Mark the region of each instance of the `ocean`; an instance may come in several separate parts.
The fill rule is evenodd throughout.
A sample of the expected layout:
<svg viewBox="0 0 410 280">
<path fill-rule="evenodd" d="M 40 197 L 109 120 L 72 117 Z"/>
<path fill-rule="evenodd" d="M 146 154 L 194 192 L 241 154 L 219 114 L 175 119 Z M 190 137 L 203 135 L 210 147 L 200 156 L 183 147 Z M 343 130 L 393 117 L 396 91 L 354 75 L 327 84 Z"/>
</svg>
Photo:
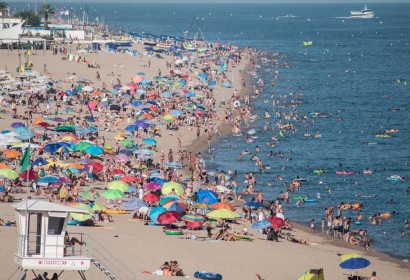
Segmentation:
<svg viewBox="0 0 410 280">
<path fill-rule="evenodd" d="M 97 17 L 118 31 L 183 36 L 184 31 L 190 31 L 193 36 L 200 26 L 206 41 L 230 42 L 235 45 L 280 53 L 278 60 L 287 63 L 288 67 L 277 67 L 270 64 L 261 64 L 255 73 L 267 82 L 261 97 L 250 101 L 260 119 L 252 123 L 252 128 L 256 129 L 258 138 L 248 146 L 244 137 L 227 136 L 215 144 L 211 154 L 205 154 L 208 170 L 238 170 L 237 180 L 243 190 L 243 176 L 248 172 L 256 172 L 258 181 L 256 190 L 263 191 L 267 200 L 276 199 L 281 191 L 286 192 L 283 182 L 289 183 L 297 176 L 308 180 L 293 197 L 308 195 L 315 198 L 320 192 L 321 199 L 315 203 L 305 203 L 299 209 L 292 198 L 290 204 L 285 206 L 285 215 L 296 222 L 307 224 L 313 217 L 318 223 L 325 215 L 325 207 L 338 205 L 341 201 L 354 203 L 363 201 L 362 215 L 366 218 L 375 214 L 395 211 L 399 213 L 375 227 L 367 220 L 360 226 L 352 226 L 353 230 L 361 228 L 366 229 L 373 240 L 372 246 L 377 250 L 406 261 L 410 259 L 410 229 L 404 229 L 404 219 L 410 218 L 410 195 L 405 192 L 409 182 L 392 182 L 386 179 L 395 174 L 408 178 L 410 174 L 410 110 L 409 106 L 410 82 L 410 4 L 372 4 L 368 7 L 373 9 L 376 15 L 375 19 L 349 19 L 350 11 L 362 8 L 361 4 L 194 4 L 88 4 L 68 3 L 54 3 L 55 8 L 73 10 L 88 9 L 89 21 L 94 21 Z M 275 116 L 275 110 L 281 112 L 290 110 L 272 105 L 271 92 L 277 100 L 289 102 L 291 95 L 302 94 L 300 104 L 296 107 L 300 115 L 309 114 L 311 137 L 304 137 L 305 128 L 301 122 L 296 123 L 297 133 L 280 136 L 277 128 L 274 132 L 263 133 L 264 122 L 277 123 L 277 118 L 264 118 L 265 109 Z M 250 159 L 256 145 L 264 150 L 257 155 L 272 168 L 261 174 Z M 362 171 L 367 168 L 374 170 L 372 175 L 336 175 L 335 170 Z M 387 129 L 399 129 L 389 138 L 376 138 L 376 134 Z M 273 133 L 282 142 L 273 148 L 266 146 Z M 274 74 L 272 70 L 279 70 L 278 78 L 273 88 L 270 82 Z M 247 148 L 252 152 L 240 161 L 235 160 Z M 271 149 L 275 153 L 283 152 L 283 157 L 270 157 L 266 155 Z M 344 211 L 343 216 L 355 218 L 356 211 Z M 316 169 L 323 169 L 327 172 L 319 176 L 312 172 Z M 10 3 L 12 10 L 28 4 Z M 313 45 L 307 48 L 301 44 L 305 41 L 312 41 Z M 313 138 L 315 132 L 320 132 L 323 138 Z M 249 92 L 253 88 L 254 78 L 249 86 Z M 277 180 L 277 175 L 283 176 L 283 181 Z M 400 236 L 401 231 L 406 231 L 405 237 Z M 314 112 L 319 113 L 319 117 L 314 117 Z M 359 191 L 363 196 L 355 197 Z M 267 186 L 270 180 L 274 186 Z M 332 190 L 329 194 L 326 187 Z"/>
</svg>

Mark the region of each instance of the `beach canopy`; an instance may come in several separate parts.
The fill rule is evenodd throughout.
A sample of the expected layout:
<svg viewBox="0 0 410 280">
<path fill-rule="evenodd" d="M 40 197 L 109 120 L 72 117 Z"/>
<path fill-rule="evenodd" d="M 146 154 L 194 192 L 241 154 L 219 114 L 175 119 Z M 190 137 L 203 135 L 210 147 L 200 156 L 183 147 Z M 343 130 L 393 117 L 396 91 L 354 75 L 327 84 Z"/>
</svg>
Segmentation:
<svg viewBox="0 0 410 280">
<path fill-rule="evenodd" d="M 324 280 L 324 276 L 323 269 L 311 269 L 307 271 L 298 278 L 296 279 L 299 280 Z"/>
</svg>

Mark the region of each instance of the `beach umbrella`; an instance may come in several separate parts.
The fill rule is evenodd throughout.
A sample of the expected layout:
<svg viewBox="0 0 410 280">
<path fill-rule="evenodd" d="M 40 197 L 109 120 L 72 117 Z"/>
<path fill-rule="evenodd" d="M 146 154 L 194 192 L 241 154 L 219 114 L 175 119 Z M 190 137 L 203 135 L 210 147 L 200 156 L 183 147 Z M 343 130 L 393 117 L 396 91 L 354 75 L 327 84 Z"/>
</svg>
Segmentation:
<svg viewBox="0 0 410 280">
<path fill-rule="evenodd" d="M 157 222 L 157 219 L 159 215 L 166 212 L 167 210 L 166 208 L 158 206 L 159 207 L 155 207 L 151 209 L 150 210 L 149 215 L 148 215 L 151 220 L 155 222 Z"/>
<path fill-rule="evenodd" d="M 139 127 L 137 125 L 133 124 L 129 125 L 125 128 L 126 131 L 133 132 L 139 129 Z"/>
<path fill-rule="evenodd" d="M 79 140 L 79 139 L 76 135 L 71 133 L 66 133 L 68 134 L 64 134 L 62 137 L 63 142 L 64 141 L 71 142 L 78 142 Z"/>
<path fill-rule="evenodd" d="M 140 209 L 142 207 L 148 207 L 148 203 L 145 202 L 139 199 L 134 199 L 123 203 L 123 207 L 127 210 L 133 211 L 136 210 Z"/>
<path fill-rule="evenodd" d="M 84 86 L 81 90 L 83 91 L 90 92 L 94 90 L 93 87 L 89 86 Z"/>
<path fill-rule="evenodd" d="M 102 205 L 104 204 L 95 203 L 94 204 L 91 209 L 92 211 L 92 212 L 105 210 L 107 209 L 106 206 Z"/>
<path fill-rule="evenodd" d="M 143 72 L 138 72 L 137 74 L 138 76 L 142 76 L 147 75 Z"/>
<path fill-rule="evenodd" d="M 86 210 L 90 215 L 92 212 L 92 210 L 90 206 L 83 203 L 72 203 L 68 206 L 70 206 L 81 209 Z"/>
<path fill-rule="evenodd" d="M 275 216 L 271 217 L 269 217 L 265 220 L 267 220 L 272 224 L 271 227 L 275 229 L 277 229 L 282 228 L 286 226 L 284 221 L 282 219 Z"/>
<path fill-rule="evenodd" d="M 59 117 L 56 117 L 51 119 L 52 121 L 60 123 L 65 122 L 65 120 Z M 65 125 L 69 127 L 72 125 Z"/>
<path fill-rule="evenodd" d="M 104 154 L 104 149 L 98 146 L 90 146 L 85 149 L 85 151 L 86 153 L 92 155 L 99 155 Z"/>
<path fill-rule="evenodd" d="M 355 253 L 347 253 L 349 254 L 344 254 L 340 256 L 341 260 L 344 261 L 345 261 L 352 258 L 362 258 L 362 256 Z"/>
<path fill-rule="evenodd" d="M 60 178 L 55 176 L 46 176 L 44 177 L 38 178 L 37 181 L 39 183 L 48 184 L 57 183 L 61 182 Z"/>
<path fill-rule="evenodd" d="M 229 203 L 225 202 L 219 202 L 217 203 L 216 203 L 212 205 L 214 209 L 228 209 L 232 211 L 234 211 L 237 209 L 234 206 Z"/>
<path fill-rule="evenodd" d="M 177 195 L 181 195 L 184 194 L 184 190 L 182 186 L 179 184 L 175 182 L 169 181 L 171 182 L 168 182 L 164 183 L 161 190 L 162 194 L 166 195 L 169 194 L 174 190 Z"/>
<path fill-rule="evenodd" d="M 129 186 L 127 190 L 124 192 L 128 193 L 132 193 L 137 191 L 137 187 L 135 186 Z"/>
<path fill-rule="evenodd" d="M 70 167 L 71 168 L 66 168 L 61 172 L 64 174 L 66 174 L 68 171 L 74 174 L 79 173 L 81 172 L 78 170 L 78 169 Z M 65 147 L 62 147 L 59 149 L 63 148 Z"/>
<path fill-rule="evenodd" d="M 145 78 L 140 75 L 137 75 L 133 77 L 132 80 L 134 83 L 139 83 L 143 81 L 144 79 Z"/>
<path fill-rule="evenodd" d="M 130 156 L 129 156 L 126 154 L 122 153 L 117 155 L 116 154 L 115 158 L 117 161 L 128 162 L 130 160 Z M 130 152 L 132 156 L 132 151 L 130 151 Z"/>
<path fill-rule="evenodd" d="M 53 130 L 60 132 L 71 132 L 75 131 L 75 127 L 71 125 L 61 125 L 63 126 L 58 126 Z"/>
<path fill-rule="evenodd" d="M 144 188 L 151 190 L 158 190 L 162 188 L 162 186 L 156 183 L 152 182 L 144 184 Z"/>
<path fill-rule="evenodd" d="M 210 209 L 214 210 L 213 206 L 205 203 L 196 203 L 192 204 L 192 207 L 195 208 L 205 210 L 212 210 Z"/>
<path fill-rule="evenodd" d="M 260 208 L 264 208 L 264 205 L 260 203 L 253 201 L 245 203 L 245 206 L 256 209 Z"/>
<path fill-rule="evenodd" d="M 179 110 L 172 110 L 170 113 L 171 116 L 179 117 L 179 116 L 183 115 L 183 111 Z"/>
<path fill-rule="evenodd" d="M 46 122 L 41 122 L 36 125 L 46 128 L 53 126 L 52 125 Z"/>
<path fill-rule="evenodd" d="M 255 229 L 264 229 L 272 226 L 272 223 L 269 221 L 265 219 L 260 221 L 259 221 L 252 224 L 252 228 Z"/>
<path fill-rule="evenodd" d="M 202 203 L 210 204 L 210 205 L 214 204 L 218 202 L 218 194 L 211 190 L 200 190 L 197 194 L 197 202 Z"/>
<path fill-rule="evenodd" d="M 101 163 L 95 162 L 89 162 L 91 163 L 87 163 L 86 166 L 87 167 L 92 167 L 93 169 L 93 173 L 99 173 L 101 170 L 102 172 L 103 166 Z"/>
<path fill-rule="evenodd" d="M 115 175 L 125 175 L 125 172 L 122 170 L 118 169 L 114 169 L 110 171 L 110 174 Z"/>
<path fill-rule="evenodd" d="M 78 143 L 77 143 L 75 147 L 77 151 L 84 151 L 89 147 L 93 146 L 95 144 L 93 144 L 89 142 L 82 141 Z"/>
<path fill-rule="evenodd" d="M 135 122 L 135 126 L 136 125 L 140 128 L 144 129 L 148 128 L 151 124 L 150 124 L 147 122 L 149 121 L 139 120 Z"/>
<path fill-rule="evenodd" d="M 59 148 L 58 148 L 56 152 L 60 153 L 60 154 L 64 153 L 68 153 L 73 151 L 72 149 L 64 146 L 63 146 Z"/>
<path fill-rule="evenodd" d="M 124 192 L 123 192 L 119 190 L 107 190 L 102 193 L 102 195 L 107 199 L 116 200 L 122 198 L 124 196 Z"/>
<path fill-rule="evenodd" d="M 8 179 L 13 180 L 19 177 L 19 174 L 15 171 L 11 169 L 7 168 L 3 168 L 5 169 L 0 169 L 0 176 L 2 176 Z"/>
<path fill-rule="evenodd" d="M 212 211 L 205 215 L 209 218 L 214 219 L 223 219 L 232 220 L 242 217 L 237 213 L 228 209 L 218 209 L 220 210 L 216 210 Z"/>
<path fill-rule="evenodd" d="M 187 207 L 187 205 L 183 202 L 180 200 L 176 201 L 170 201 L 166 202 L 163 206 L 165 208 L 169 211 L 175 211 L 179 213 L 186 211 Z"/>
<path fill-rule="evenodd" d="M 360 258 L 351 258 L 346 260 L 339 264 L 340 267 L 344 269 L 348 269 L 352 270 L 357 269 L 361 269 L 366 267 L 370 265 L 371 263 L 370 261 L 364 258 L 358 257 Z"/>
<path fill-rule="evenodd" d="M 5 157 L 10 159 L 17 158 L 20 156 L 20 152 L 19 152 L 16 150 L 7 150 L 3 152 L 4 157 Z"/>
<path fill-rule="evenodd" d="M 163 205 L 170 201 L 174 201 L 181 200 L 181 198 L 177 196 L 172 195 L 168 195 L 168 196 L 161 197 L 159 202 L 160 202 L 161 205 Z"/>
<path fill-rule="evenodd" d="M 35 136 L 35 132 L 30 129 L 26 127 L 18 127 L 20 128 L 16 128 L 15 131 L 18 135 L 18 138 L 22 140 L 28 140 Z"/>
<path fill-rule="evenodd" d="M 158 184 L 162 186 L 167 182 L 168 182 L 168 181 L 162 178 L 154 177 L 155 178 L 150 178 L 150 182 L 153 182 Z"/>
<path fill-rule="evenodd" d="M 120 142 L 120 144 L 126 147 L 129 146 L 133 146 L 134 143 L 132 141 L 128 140 L 124 140 Z"/>
<path fill-rule="evenodd" d="M 62 146 L 57 143 L 50 143 L 46 145 L 45 145 L 43 149 L 44 151 L 49 153 L 53 153 L 57 152 L 57 150 Z"/>
<path fill-rule="evenodd" d="M 8 168 L 10 167 L 6 164 L 2 162 L 0 164 L 0 169 Z"/>
<path fill-rule="evenodd" d="M 70 213 L 70 215 L 73 220 L 80 221 L 80 222 L 88 220 L 93 218 L 90 214 L 74 213 Z"/>
<path fill-rule="evenodd" d="M 36 180 L 38 177 L 38 173 L 36 171 L 27 169 L 27 170 L 23 171 L 25 172 L 20 173 L 19 177 L 22 179 L 27 180 L 27 179 L 30 180 Z"/>
<path fill-rule="evenodd" d="M 160 200 L 158 196 L 154 194 L 150 193 L 149 193 L 145 195 L 144 194 L 143 200 L 151 203 L 158 202 Z"/>
<path fill-rule="evenodd" d="M 145 138 L 143 141 L 144 144 L 149 145 L 156 145 L 157 143 L 157 141 L 155 139 L 151 138 Z"/>
<path fill-rule="evenodd" d="M 232 87 L 231 86 L 231 83 L 229 82 L 224 82 L 223 85 L 223 87 L 228 88 Z"/>
<path fill-rule="evenodd" d="M 11 124 L 11 127 L 15 129 L 17 128 L 24 127 L 25 127 L 25 124 L 24 124 L 20 122 L 15 122 Z"/>
<path fill-rule="evenodd" d="M 128 175 L 130 176 L 125 176 L 120 179 L 122 181 L 127 183 L 134 182 L 135 182 L 138 178 L 134 176 L 132 176 Z"/>
<path fill-rule="evenodd" d="M 90 192 L 88 191 L 82 191 L 80 195 L 82 195 L 80 196 L 86 199 L 90 199 L 91 195 L 90 197 Z M 101 196 L 98 194 L 98 193 L 94 193 L 94 197 L 95 199 L 99 197 Z"/>
<path fill-rule="evenodd" d="M 109 109 L 113 111 L 120 111 L 121 109 L 121 107 L 119 105 L 113 104 L 111 105 L 110 105 Z"/>
<path fill-rule="evenodd" d="M 37 159 L 32 162 L 32 164 L 33 166 L 46 165 L 48 164 L 48 161 L 47 161 L 40 157 L 40 158 Z"/>
<path fill-rule="evenodd" d="M 108 184 L 108 189 L 111 190 L 121 190 L 119 191 L 124 192 L 128 189 L 129 185 L 125 182 L 118 180 L 116 180 L 109 183 Z"/>
<path fill-rule="evenodd" d="M 180 216 L 180 215 L 178 212 L 174 211 L 167 211 L 165 212 L 160 214 L 157 218 L 158 223 L 164 225 L 168 225 L 173 223 L 179 220 Z"/>
<path fill-rule="evenodd" d="M 194 212 L 191 212 L 191 213 L 184 215 L 181 219 L 181 220 L 189 222 L 201 221 L 205 221 L 207 219 L 201 215 L 198 214 Z"/>
</svg>

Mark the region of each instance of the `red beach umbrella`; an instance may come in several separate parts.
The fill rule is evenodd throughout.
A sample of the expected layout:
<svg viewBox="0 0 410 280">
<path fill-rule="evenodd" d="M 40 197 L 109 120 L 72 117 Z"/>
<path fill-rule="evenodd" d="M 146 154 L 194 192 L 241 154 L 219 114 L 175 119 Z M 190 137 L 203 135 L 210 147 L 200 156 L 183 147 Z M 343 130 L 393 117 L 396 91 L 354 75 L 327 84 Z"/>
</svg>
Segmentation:
<svg viewBox="0 0 410 280">
<path fill-rule="evenodd" d="M 115 169 L 110 172 L 110 173 L 114 175 L 125 175 L 125 172 L 119 169 Z"/>
<path fill-rule="evenodd" d="M 40 126 L 45 127 L 47 128 L 52 126 L 52 125 L 46 122 L 41 122 L 36 125 Z"/>
<path fill-rule="evenodd" d="M 103 165 L 97 162 L 91 162 L 85 165 L 88 166 L 92 166 L 93 168 L 93 173 L 97 173 L 101 171 L 102 171 L 103 167 Z"/>
<path fill-rule="evenodd" d="M 143 200 L 149 202 L 154 203 L 152 202 L 157 202 L 159 201 L 159 197 L 157 195 L 150 193 L 148 194 L 146 194 L 143 198 Z"/>
<path fill-rule="evenodd" d="M 174 211 L 168 211 L 159 215 L 157 219 L 158 222 L 163 225 L 171 224 L 179 220 L 180 216 L 178 212 Z"/>
<path fill-rule="evenodd" d="M 281 219 L 275 216 L 273 217 L 268 217 L 266 220 L 270 221 L 272 223 L 271 227 L 277 229 L 284 227 L 285 227 L 285 222 Z"/>
<path fill-rule="evenodd" d="M 137 177 L 133 176 L 125 176 L 120 179 L 121 181 L 129 183 L 129 182 L 133 182 L 137 180 Z"/>
<path fill-rule="evenodd" d="M 19 177 L 23 179 L 35 180 L 38 178 L 38 173 L 33 170 L 27 170 L 25 171 L 21 173 L 20 173 Z"/>
</svg>

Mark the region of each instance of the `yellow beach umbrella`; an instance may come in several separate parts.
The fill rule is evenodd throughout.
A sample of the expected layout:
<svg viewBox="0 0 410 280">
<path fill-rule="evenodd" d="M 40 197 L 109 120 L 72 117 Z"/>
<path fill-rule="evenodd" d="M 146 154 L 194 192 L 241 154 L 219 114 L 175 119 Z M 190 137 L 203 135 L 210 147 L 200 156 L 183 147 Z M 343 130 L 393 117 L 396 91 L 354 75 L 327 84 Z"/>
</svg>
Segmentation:
<svg viewBox="0 0 410 280">
<path fill-rule="evenodd" d="M 177 195 L 181 195 L 184 194 L 184 190 L 182 186 L 179 184 L 175 182 L 169 181 L 171 182 L 168 182 L 164 183 L 161 190 L 162 194 L 166 195 L 170 194 L 173 189 Z"/>
<path fill-rule="evenodd" d="M 342 262 L 352 258 L 362 258 L 362 256 L 355 253 L 347 253 L 349 254 L 344 254 L 339 257 L 341 258 Z"/>
<path fill-rule="evenodd" d="M 237 213 L 228 209 L 219 209 L 210 212 L 206 215 L 208 218 L 217 219 L 224 219 L 231 220 L 236 219 L 241 217 L 240 214 Z"/>
</svg>

